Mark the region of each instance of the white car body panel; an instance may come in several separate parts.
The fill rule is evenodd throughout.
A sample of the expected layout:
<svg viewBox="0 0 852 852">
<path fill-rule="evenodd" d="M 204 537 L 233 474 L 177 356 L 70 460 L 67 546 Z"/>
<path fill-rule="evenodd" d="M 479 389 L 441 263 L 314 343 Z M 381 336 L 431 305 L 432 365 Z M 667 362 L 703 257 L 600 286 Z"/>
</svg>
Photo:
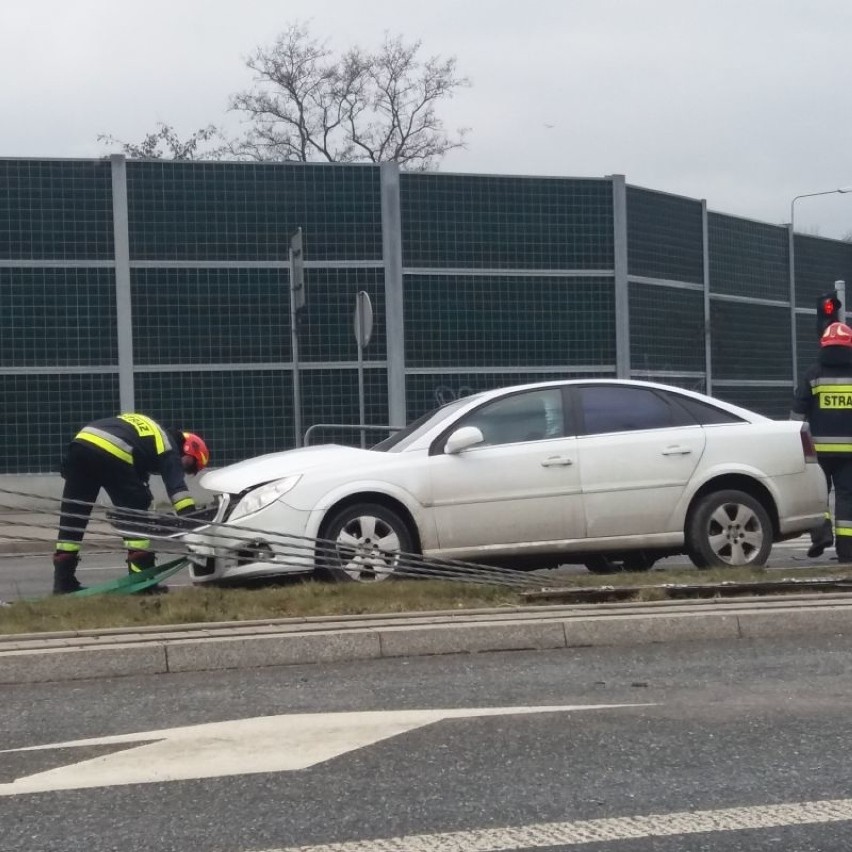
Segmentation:
<svg viewBox="0 0 852 852">
<path fill-rule="evenodd" d="M 313 571 L 313 544 L 330 512 L 345 499 L 376 500 L 374 494 L 399 505 L 413 520 L 423 555 L 451 559 L 478 559 L 603 552 L 639 548 L 682 549 L 688 509 L 702 488 L 722 476 L 743 475 L 766 488 L 778 510 L 780 537 L 800 533 L 819 522 L 827 505 L 825 479 L 818 465 L 804 461 L 798 423 L 774 420 L 699 394 L 652 383 L 606 380 L 576 380 L 505 388 L 478 394 L 449 407 L 450 418 L 425 425 L 401 450 L 384 452 L 325 444 L 265 455 L 204 474 L 201 486 L 235 500 L 249 489 L 299 474 L 296 484 L 274 502 L 218 528 L 202 528 L 184 537 L 194 552 L 193 578 L 198 582 L 275 573 Z M 699 400 L 740 417 L 746 422 L 673 427 L 470 446 L 456 454 L 428 454 L 434 441 L 469 412 L 506 394 L 584 384 L 646 387 Z M 270 558 L 237 562 L 233 539 L 268 545 Z M 224 520 L 224 502 L 216 521 Z"/>
<path fill-rule="evenodd" d="M 479 546 L 486 540 L 497 546 L 522 544 L 527 541 L 558 542 L 568 538 L 581 538 L 586 535 L 580 491 L 577 439 L 572 437 L 505 445 L 473 447 L 457 455 L 434 456 L 430 458 L 429 473 L 432 489 L 432 511 L 438 533 L 440 551 L 455 553 Z"/>
<path fill-rule="evenodd" d="M 705 446 L 705 431 L 700 425 L 669 429 L 640 431 L 625 433 L 579 437 L 581 478 L 588 537 L 593 538 L 665 533 L 683 526 L 674 522 L 675 509 L 701 461 Z"/>
</svg>

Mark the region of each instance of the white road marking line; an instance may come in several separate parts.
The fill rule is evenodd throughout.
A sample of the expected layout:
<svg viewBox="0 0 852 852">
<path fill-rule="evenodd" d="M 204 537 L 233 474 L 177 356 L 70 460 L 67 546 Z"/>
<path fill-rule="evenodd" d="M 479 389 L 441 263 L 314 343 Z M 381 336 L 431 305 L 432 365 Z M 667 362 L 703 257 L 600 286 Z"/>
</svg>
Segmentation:
<svg viewBox="0 0 852 852">
<path fill-rule="evenodd" d="M 475 708 L 276 715 L 3 750 L 0 754 L 100 745 L 129 745 L 127 749 L 27 776 L 0 785 L 0 796 L 110 786 L 300 770 L 415 729 L 447 719 L 518 715 L 655 706 L 651 704 L 602 704 L 525 707 Z"/>
<path fill-rule="evenodd" d="M 620 840 L 785 827 L 795 825 L 813 825 L 852 820 L 852 799 L 833 800 L 625 817 L 568 822 L 530 824 L 525 826 L 406 836 L 394 838 L 268 849 L 262 852 L 508 852 L 525 849 L 541 849 Z"/>
</svg>

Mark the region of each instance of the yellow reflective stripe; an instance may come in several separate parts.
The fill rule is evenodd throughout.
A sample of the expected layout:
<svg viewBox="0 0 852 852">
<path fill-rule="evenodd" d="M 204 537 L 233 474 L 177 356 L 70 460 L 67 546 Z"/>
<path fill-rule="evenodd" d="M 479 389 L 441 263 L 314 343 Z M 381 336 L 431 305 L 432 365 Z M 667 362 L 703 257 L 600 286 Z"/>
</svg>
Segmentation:
<svg viewBox="0 0 852 852">
<path fill-rule="evenodd" d="M 141 437 L 154 436 L 157 455 L 164 453 L 166 449 L 165 435 L 157 423 L 150 418 L 136 413 L 120 414 L 119 418 L 132 426 Z"/>
<path fill-rule="evenodd" d="M 125 539 L 123 543 L 126 549 L 139 550 L 143 550 L 149 548 L 151 543 L 149 539 L 139 539 L 133 540 L 129 539 Z"/>
<path fill-rule="evenodd" d="M 831 520 L 831 515 L 829 511 L 825 511 L 824 516 L 825 520 Z"/>
<path fill-rule="evenodd" d="M 178 501 L 173 504 L 176 511 L 179 511 L 185 508 L 195 505 L 194 499 L 190 497 L 183 499 Z"/>
<path fill-rule="evenodd" d="M 835 530 L 835 534 L 838 536 L 852 537 L 852 527 L 837 527 Z"/>
<path fill-rule="evenodd" d="M 852 453 L 852 443 L 815 443 L 815 449 L 817 453 L 822 452 L 847 452 Z"/>
<path fill-rule="evenodd" d="M 852 387 L 852 376 L 835 376 L 831 377 L 827 376 L 818 376 L 818 377 L 811 379 L 809 383 L 813 387 L 825 386 L 830 387 L 841 387 L 843 386 Z"/>
<path fill-rule="evenodd" d="M 70 552 L 79 552 L 82 546 L 78 543 L 58 541 L 55 548 L 57 551 Z"/>
<path fill-rule="evenodd" d="M 127 463 L 133 464 L 133 458 L 131 454 L 111 443 L 107 440 L 99 436 L 83 431 L 76 435 L 75 440 L 81 440 L 86 441 L 94 445 Z"/>
</svg>

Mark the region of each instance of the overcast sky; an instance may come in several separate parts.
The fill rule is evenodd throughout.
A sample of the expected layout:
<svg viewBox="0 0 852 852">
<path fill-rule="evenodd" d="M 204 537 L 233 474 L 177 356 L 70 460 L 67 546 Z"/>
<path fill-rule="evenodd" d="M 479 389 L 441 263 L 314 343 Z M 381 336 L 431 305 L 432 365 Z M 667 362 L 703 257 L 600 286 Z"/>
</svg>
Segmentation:
<svg viewBox="0 0 852 852">
<path fill-rule="evenodd" d="M 229 94 L 248 86 L 251 78 L 243 60 L 256 46 L 267 44 L 291 22 L 304 21 L 333 48 L 378 46 L 384 31 L 423 41 L 423 54 L 456 55 L 460 69 L 473 83 L 441 111 L 449 127 L 470 126 L 468 149 L 448 155 L 441 171 L 595 177 L 622 172 L 631 184 L 708 200 L 709 209 L 774 223 L 789 222 L 793 196 L 852 186 L 852 2 L 848 0 L 431 0 L 149 0 L 0 0 L 0 157 L 95 157 L 110 152 L 96 137 L 105 132 L 127 141 L 138 141 L 160 121 L 173 124 L 183 137 L 209 122 L 237 127 L 226 111 Z M 840 238 L 852 232 L 852 192 L 801 199 L 795 203 L 796 228 Z"/>
</svg>

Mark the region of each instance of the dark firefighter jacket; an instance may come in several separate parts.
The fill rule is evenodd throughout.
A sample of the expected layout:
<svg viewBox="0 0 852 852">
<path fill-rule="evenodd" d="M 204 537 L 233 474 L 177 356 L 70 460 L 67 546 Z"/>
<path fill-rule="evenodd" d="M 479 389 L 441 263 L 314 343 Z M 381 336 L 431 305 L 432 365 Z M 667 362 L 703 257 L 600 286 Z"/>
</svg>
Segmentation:
<svg viewBox="0 0 852 852">
<path fill-rule="evenodd" d="M 195 505 L 186 484 L 180 453 L 177 432 L 173 436 L 151 418 L 135 413 L 126 413 L 116 417 L 97 420 L 87 425 L 75 436 L 74 441 L 93 446 L 131 466 L 143 482 L 147 483 L 150 474 L 155 473 L 161 476 L 175 510 L 180 513 L 192 510 Z"/>
<path fill-rule="evenodd" d="M 821 455 L 844 455 L 852 459 L 852 349 L 834 346 L 821 348 L 818 363 L 809 368 L 796 389 L 792 414 L 794 418 L 808 421 L 817 453 Z"/>
</svg>

